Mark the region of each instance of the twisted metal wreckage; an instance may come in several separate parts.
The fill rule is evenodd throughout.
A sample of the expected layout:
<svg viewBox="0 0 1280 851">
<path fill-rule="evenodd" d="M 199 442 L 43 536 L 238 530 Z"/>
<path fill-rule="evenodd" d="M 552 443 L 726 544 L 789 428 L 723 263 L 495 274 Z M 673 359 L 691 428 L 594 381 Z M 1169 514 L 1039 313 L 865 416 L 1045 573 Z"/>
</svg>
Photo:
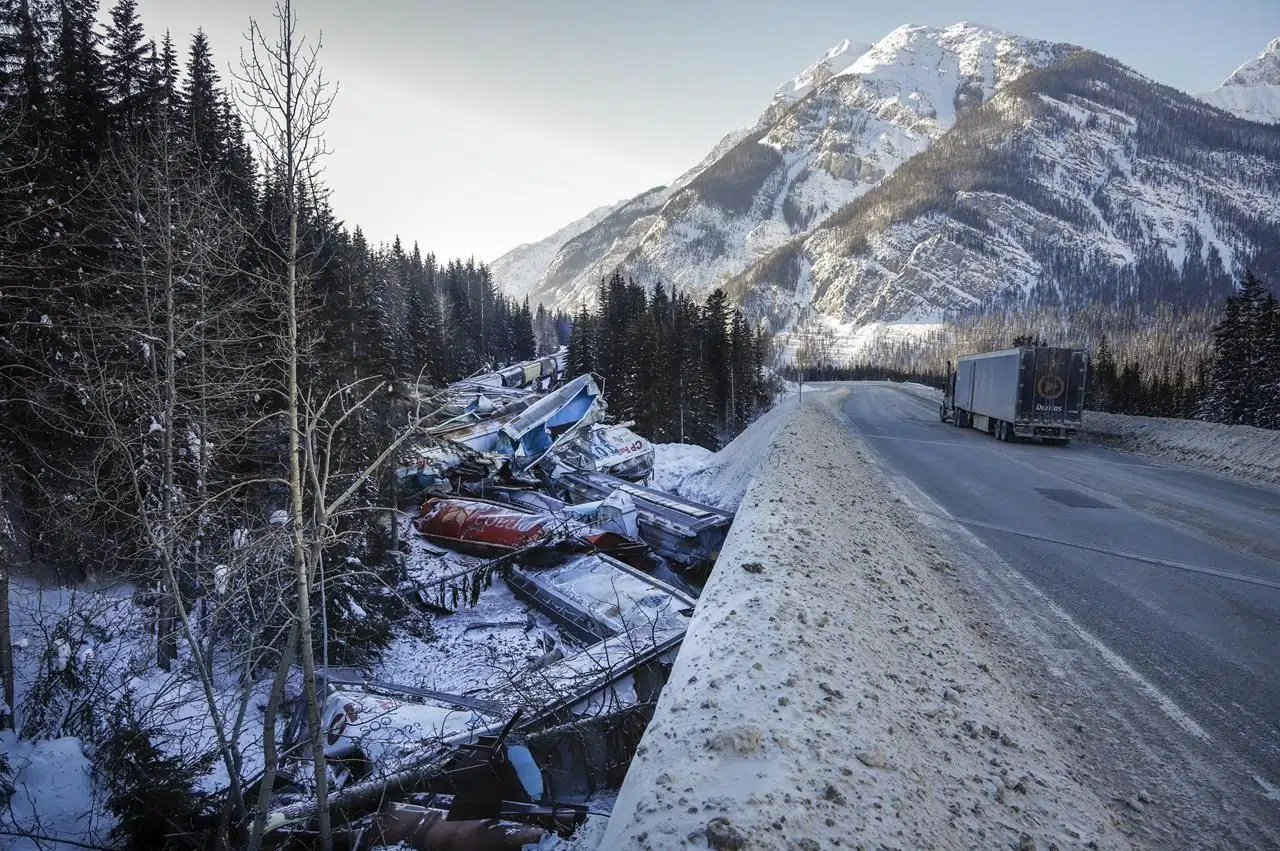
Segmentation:
<svg viewBox="0 0 1280 851">
<path fill-rule="evenodd" d="M 691 587 L 713 565 L 733 515 L 651 488 L 654 448 L 627 423 L 608 424 L 601 386 L 590 373 L 564 381 L 566 352 L 461 381 L 448 388 L 440 418 L 396 475 L 402 492 L 424 500 L 413 521 L 419 558 L 403 591 L 443 620 L 475 607 L 498 582 L 529 608 L 516 620 L 469 623 L 464 628 L 523 630 L 530 642 L 524 667 L 456 694 L 367 679 L 360 672 L 326 671 L 322 721 L 334 784 L 328 803 L 334 815 L 336 848 L 364 849 L 401 842 L 416 849 L 517 849 L 552 832 L 568 836 L 586 819 L 589 795 L 620 784 L 678 651 L 696 602 Z M 277 846 L 306 848 L 314 845 L 315 794 L 306 784 L 304 702 L 299 697 L 283 740 L 298 769 L 277 785 L 266 830 Z M 550 627 L 534 637 L 539 620 Z"/>
</svg>

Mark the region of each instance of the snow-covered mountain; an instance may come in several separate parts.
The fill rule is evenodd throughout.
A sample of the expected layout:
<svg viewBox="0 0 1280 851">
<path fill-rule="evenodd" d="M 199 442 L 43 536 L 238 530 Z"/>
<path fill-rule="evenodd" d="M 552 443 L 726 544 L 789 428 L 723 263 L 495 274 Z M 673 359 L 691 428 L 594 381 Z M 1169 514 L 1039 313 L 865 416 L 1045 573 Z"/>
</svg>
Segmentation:
<svg viewBox="0 0 1280 851">
<path fill-rule="evenodd" d="M 1280 123 L 1280 37 L 1270 42 L 1258 56 L 1241 66 L 1226 79 L 1220 87 L 1199 96 L 1204 101 L 1248 120 L 1266 123 Z"/>
<path fill-rule="evenodd" d="M 729 289 L 751 315 L 782 331 L 810 303 L 833 323 L 852 331 L 876 321 L 934 322 L 944 310 L 970 308 L 982 302 L 1030 301 L 1080 306 L 1097 302 L 1198 300 L 1209 287 L 1224 295 L 1233 277 L 1247 264 L 1267 276 L 1280 268 L 1280 126 L 1256 124 L 1229 117 L 1188 95 L 1157 84 L 1113 60 L 1084 50 L 1045 68 L 1030 72 L 960 119 L 949 133 L 814 231 L 796 238 L 735 279 Z"/>
<path fill-rule="evenodd" d="M 596 208 L 582 218 L 570 223 L 549 236 L 536 242 L 522 244 L 490 262 L 489 267 L 496 284 L 510 296 L 520 298 L 528 294 L 531 285 L 541 279 L 563 245 L 598 224 L 625 202 Z"/>
<path fill-rule="evenodd" d="M 540 279 L 524 286 L 538 300 L 568 308 L 593 299 L 597 281 L 618 268 L 646 283 L 660 278 L 698 296 L 720 284 L 755 317 L 784 332 L 811 306 L 845 335 L 882 321 L 934 321 L 943 311 L 1000 299 L 1032 299 L 1081 304 L 1092 299 L 1172 299 L 1227 286 L 1246 264 L 1268 275 L 1280 265 L 1280 125 L 1252 124 L 1138 74 L 1113 60 L 1074 46 L 1031 40 L 970 23 L 944 28 L 902 26 L 866 50 L 843 42 L 779 89 L 755 126 L 728 135 L 705 160 L 670 186 L 633 198 L 563 245 Z M 1237 71 L 1223 87 L 1254 91 L 1280 81 L 1280 42 Z"/>
<path fill-rule="evenodd" d="M 859 196 L 947 131 L 958 115 L 988 99 L 998 87 L 1069 52 L 1073 48 L 1022 38 L 969 23 L 945 28 L 903 26 L 869 48 L 843 41 L 779 89 L 754 126 L 729 134 L 705 160 L 669 186 L 631 199 L 593 228 L 566 243 L 538 282 L 512 282 L 513 290 L 565 308 L 593 298 L 597 280 L 621 266 L 641 278 L 660 278 L 698 295 L 724 283 L 796 235 L 812 229 L 840 207 Z"/>
</svg>

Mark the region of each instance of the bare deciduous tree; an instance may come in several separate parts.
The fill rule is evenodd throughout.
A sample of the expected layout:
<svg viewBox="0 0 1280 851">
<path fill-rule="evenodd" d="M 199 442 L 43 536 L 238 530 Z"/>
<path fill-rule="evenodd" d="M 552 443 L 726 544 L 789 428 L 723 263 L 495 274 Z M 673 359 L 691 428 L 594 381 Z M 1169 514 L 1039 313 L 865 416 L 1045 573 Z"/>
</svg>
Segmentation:
<svg viewBox="0 0 1280 851">
<path fill-rule="evenodd" d="M 275 36 L 267 35 L 255 20 L 251 20 L 235 90 L 249 114 L 248 128 L 267 175 L 280 181 L 287 235 L 276 255 L 283 276 L 277 283 L 285 326 L 280 348 L 284 374 L 284 401 L 288 434 L 289 510 L 298 608 L 297 641 L 302 667 L 317 798 L 320 843 L 328 851 L 332 841 L 327 808 L 327 783 L 323 742 L 320 734 L 310 606 L 312 566 L 308 557 L 302 461 L 302 395 L 297 378 L 300 360 L 300 284 L 309 271 L 299 240 L 299 223 L 304 192 L 313 199 L 319 196 L 319 161 L 326 152 L 321 129 L 328 116 L 336 91 L 325 81 L 318 59 L 321 42 L 311 45 L 298 33 L 298 22 L 291 0 L 283 0 L 275 5 Z M 251 848 L 260 844 L 265 800 L 260 800 L 259 818 L 255 820 Z M 274 777 L 274 747 L 270 747 L 266 779 Z M 267 717 L 265 739 L 274 739 L 274 717 Z M 278 674 L 272 695 L 276 700 L 284 678 Z M 263 798 L 269 794 L 270 782 L 263 782 Z"/>
</svg>

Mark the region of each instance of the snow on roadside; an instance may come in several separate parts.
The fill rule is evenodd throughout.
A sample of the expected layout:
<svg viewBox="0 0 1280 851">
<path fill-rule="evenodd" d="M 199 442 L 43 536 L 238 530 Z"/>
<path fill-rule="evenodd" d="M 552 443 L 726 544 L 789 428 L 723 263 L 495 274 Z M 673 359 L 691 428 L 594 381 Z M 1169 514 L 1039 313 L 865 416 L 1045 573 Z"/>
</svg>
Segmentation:
<svg viewBox="0 0 1280 851">
<path fill-rule="evenodd" d="M 736 510 L 748 488 L 759 464 L 778 430 L 796 408 L 798 397 L 792 396 L 783 400 L 756 420 L 721 450 L 713 454 L 703 449 L 682 444 L 667 444 L 656 447 L 654 486 L 694 501 L 726 510 Z M 815 399 L 830 392 L 830 388 L 811 388 L 806 384 L 806 397 Z"/>
<path fill-rule="evenodd" d="M 1137 416 L 1086 411 L 1084 438 L 1115 448 L 1159 459 L 1168 459 L 1202 468 L 1280 484 L 1280 432 L 1241 425 L 1231 425 L 1190 420 Z"/>
<path fill-rule="evenodd" d="M 771 849 L 857 847 L 1128 848 L 1099 799 L 1077 779 L 1069 758 L 1039 720 L 1032 706 L 954 607 L 936 570 L 943 561 L 907 536 L 902 521 L 885 502 L 886 487 L 833 407 L 787 407 L 738 513 L 735 525 L 699 601 L 691 629 L 619 796 L 601 849 L 665 849 L 714 846 Z"/>
</svg>

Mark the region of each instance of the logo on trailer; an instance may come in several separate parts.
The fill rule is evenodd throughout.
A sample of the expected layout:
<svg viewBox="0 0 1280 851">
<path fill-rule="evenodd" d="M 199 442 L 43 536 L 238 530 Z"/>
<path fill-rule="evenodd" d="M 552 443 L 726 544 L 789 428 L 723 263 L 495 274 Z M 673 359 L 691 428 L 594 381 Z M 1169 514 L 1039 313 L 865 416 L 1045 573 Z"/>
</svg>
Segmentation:
<svg viewBox="0 0 1280 851">
<path fill-rule="evenodd" d="M 1061 395 L 1065 389 L 1065 383 L 1061 377 L 1056 375 L 1047 375 L 1040 378 L 1037 387 L 1038 394 L 1047 399 L 1053 399 Z"/>
</svg>

